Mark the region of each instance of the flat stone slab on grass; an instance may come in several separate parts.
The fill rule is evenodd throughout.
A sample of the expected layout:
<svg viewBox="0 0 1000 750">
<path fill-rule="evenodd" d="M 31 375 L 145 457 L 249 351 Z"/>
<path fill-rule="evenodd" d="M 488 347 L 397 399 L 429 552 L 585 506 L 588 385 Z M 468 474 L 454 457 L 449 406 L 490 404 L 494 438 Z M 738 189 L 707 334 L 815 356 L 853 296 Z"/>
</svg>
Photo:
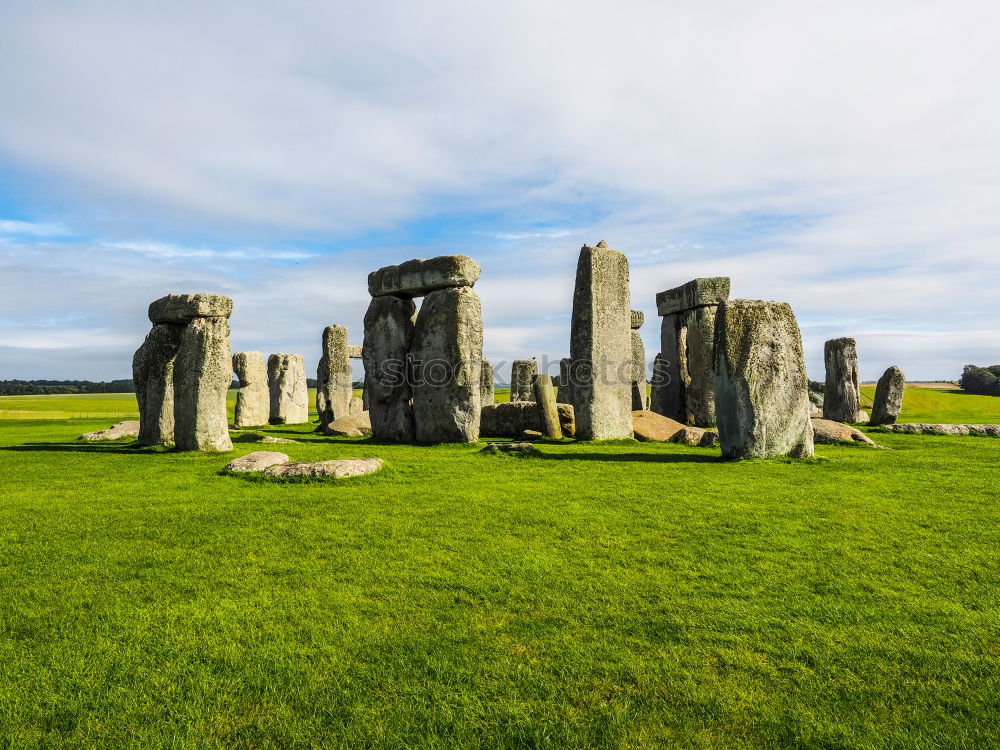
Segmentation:
<svg viewBox="0 0 1000 750">
<path fill-rule="evenodd" d="M 478 279 L 481 272 L 479 264 L 470 257 L 462 255 L 451 255 L 425 259 L 414 259 L 398 265 L 386 266 L 370 273 L 368 279 L 369 291 L 372 297 L 391 295 L 402 297 L 419 297 L 438 289 L 473 286 Z"/>
<path fill-rule="evenodd" d="M 372 434 L 370 415 L 368 411 L 362 411 L 362 412 L 339 418 L 319 430 L 324 434 L 334 436 L 342 436 L 355 437 Z"/>
<path fill-rule="evenodd" d="M 105 430 L 87 433 L 82 434 L 79 439 L 84 441 L 91 442 L 107 440 L 114 440 L 126 437 L 138 437 L 140 426 L 140 421 L 122 421 Z"/>
<path fill-rule="evenodd" d="M 877 447 L 875 443 L 864 433 L 850 425 L 830 420 L 819 418 L 813 418 L 812 422 L 814 437 L 814 443 L 821 444 L 831 444 L 857 442 Z"/>
<path fill-rule="evenodd" d="M 298 443 L 298 441 L 291 439 L 263 435 L 256 433 L 247 433 L 232 439 L 234 443 L 283 443 L 285 444 Z"/>
<path fill-rule="evenodd" d="M 491 455 L 502 455 L 500 454 L 525 456 L 540 453 L 533 443 L 529 442 L 514 442 L 510 443 L 489 443 L 479 452 Z"/>
<path fill-rule="evenodd" d="M 289 457 L 285 454 L 279 452 L 265 451 L 257 451 L 233 460 L 226 465 L 225 470 L 232 472 L 254 472 L 263 471 L 269 467 L 279 464 L 284 464 L 289 461 Z"/>
<path fill-rule="evenodd" d="M 265 471 L 265 475 L 275 477 L 323 477 L 346 478 L 374 473 L 384 467 L 384 461 L 379 458 L 366 458 L 364 459 L 339 459 L 314 462 L 298 462 L 286 463 L 272 466 Z"/>
<path fill-rule="evenodd" d="M 633 434 L 636 439 L 642 441 L 665 442 L 670 441 L 676 434 L 685 429 L 686 425 L 672 419 L 648 410 L 637 410 L 632 412 Z"/>
<path fill-rule="evenodd" d="M 935 435 L 1000 437 L 1000 424 L 941 424 L 919 423 L 881 425 L 880 429 L 889 432 L 911 434 L 928 434 Z"/>
</svg>

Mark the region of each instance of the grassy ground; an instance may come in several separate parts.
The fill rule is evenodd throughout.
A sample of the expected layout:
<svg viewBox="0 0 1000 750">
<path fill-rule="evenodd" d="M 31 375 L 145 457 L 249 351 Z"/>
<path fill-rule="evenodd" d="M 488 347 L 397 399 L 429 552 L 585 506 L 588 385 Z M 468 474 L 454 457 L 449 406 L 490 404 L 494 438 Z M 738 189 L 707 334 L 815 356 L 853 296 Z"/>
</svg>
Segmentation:
<svg viewBox="0 0 1000 750">
<path fill-rule="evenodd" d="M 108 420 L 0 420 L 0 748 L 363 747 L 988 747 L 1000 741 L 1000 530 L 996 522 L 1000 440 L 876 434 L 892 451 L 821 445 L 817 461 L 721 463 L 717 450 L 631 443 L 545 445 L 539 459 L 479 456 L 476 446 L 409 447 L 318 437 L 307 426 L 266 429 L 303 442 L 278 447 L 295 459 L 383 456 L 388 466 L 381 474 L 345 481 L 284 481 L 225 476 L 218 472 L 231 457 L 259 448 L 245 443 L 228 455 L 184 454 L 121 443 L 82 445 L 74 437 Z M 975 397 L 937 394 L 955 415 L 984 410 L 960 421 L 997 421 Z M 907 407 L 928 408 L 907 391 Z"/>
</svg>

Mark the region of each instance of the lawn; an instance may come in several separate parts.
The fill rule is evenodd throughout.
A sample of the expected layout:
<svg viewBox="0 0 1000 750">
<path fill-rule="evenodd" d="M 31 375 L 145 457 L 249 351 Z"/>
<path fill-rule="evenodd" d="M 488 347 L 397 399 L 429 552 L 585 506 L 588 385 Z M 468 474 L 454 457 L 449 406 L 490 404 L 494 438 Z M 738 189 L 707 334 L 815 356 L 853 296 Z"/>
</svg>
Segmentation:
<svg viewBox="0 0 1000 750">
<path fill-rule="evenodd" d="M 38 420 L 0 420 L 0 582 L 0 748 L 225 748 L 864 747 L 985 747 L 1000 744 L 1000 531 L 997 520 L 1000 439 L 871 434 L 892 450 L 820 445 L 817 460 L 722 463 L 716 449 L 631 443 L 543 445 L 541 457 L 520 459 L 479 455 L 477 446 L 410 447 L 316 436 L 309 425 L 265 430 L 301 443 L 277 446 L 294 459 L 381 456 L 388 464 L 380 474 L 340 482 L 267 480 L 219 474 L 227 460 L 260 447 L 241 443 L 232 454 L 185 454 L 120 443 L 80 445 L 77 434 L 108 425 L 108 419 Z M 907 390 L 904 418 L 925 421 L 999 421 L 992 399 Z M 87 413 L 100 396 L 60 402 L 57 410 Z"/>
</svg>

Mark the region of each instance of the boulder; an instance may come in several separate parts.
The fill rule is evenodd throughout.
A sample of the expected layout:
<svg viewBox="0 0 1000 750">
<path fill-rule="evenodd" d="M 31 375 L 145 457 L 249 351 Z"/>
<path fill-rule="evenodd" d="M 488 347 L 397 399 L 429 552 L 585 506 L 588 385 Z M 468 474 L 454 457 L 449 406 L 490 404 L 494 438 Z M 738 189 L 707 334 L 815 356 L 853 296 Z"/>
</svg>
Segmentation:
<svg viewBox="0 0 1000 750">
<path fill-rule="evenodd" d="M 270 411 L 269 422 L 274 425 L 289 424 L 301 424 L 309 421 L 308 402 L 308 390 L 303 355 L 277 353 L 270 356 L 268 360 L 268 376 L 270 399 Z"/>
<path fill-rule="evenodd" d="M 527 402 L 533 400 L 533 379 L 537 373 L 537 363 L 535 359 L 515 360 L 512 362 L 509 400 L 513 402 Z"/>
<path fill-rule="evenodd" d="M 518 439 L 523 442 L 533 442 L 541 440 L 546 436 L 541 431 L 531 430 L 526 430 L 521 433 Z"/>
<path fill-rule="evenodd" d="M 408 298 L 424 296 L 435 290 L 457 287 L 470 287 L 474 285 L 481 272 L 479 264 L 471 258 L 463 255 L 452 255 L 426 259 L 414 259 L 398 265 L 387 266 L 370 273 L 368 278 L 369 292 L 373 298 L 388 295 Z"/>
<path fill-rule="evenodd" d="M 869 437 L 859 430 L 849 425 L 821 418 L 812 418 L 812 424 L 815 444 L 830 444 L 858 442 L 874 446 L 875 444 Z"/>
<path fill-rule="evenodd" d="M 696 426 L 685 426 L 670 438 L 671 442 L 703 447 L 709 447 L 718 443 L 718 433 L 711 430 L 707 430 Z"/>
<path fill-rule="evenodd" d="M 534 376 L 532 384 L 539 421 L 541 435 L 551 439 L 563 439 L 557 404 L 551 378 L 548 374 L 543 373 Z"/>
<path fill-rule="evenodd" d="M 174 441 L 178 450 L 207 451 L 227 451 L 233 449 L 228 430 L 227 392 L 232 382 L 232 361 L 229 342 L 230 326 L 226 317 L 197 317 L 185 326 L 181 333 L 173 372 L 174 400 Z"/>
<path fill-rule="evenodd" d="M 140 428 L 140 421 L 122 421 L 107 429 L 99 431 L 86 433 L 82 434 L 79 439 L 87 442 L 91 442 L 109 440 L 115 440 L 126 437 L 138 437 Z"/>
<path fill-rule="evenodd" d="M 325 434 L 333 436 L 342 436 L 355 437 L 372 434 L 372 428 L 370 418 L 370 412 L 364 411 L 359 413 L 340 418 L 325 426 L 322 430 Z"/>
<path fill-rule="evenodd" d="M 268 424 L 270 409 L 270 400 L 266 361 L 262 353 L 254 351 L 234 353 L 233 358 L 233 369 L 239 382 L 236 398 L 234 417 L 234 426 L 239 428 L 264 425 Z"/>
<path fill-rule="evenodd" d="M 686 427 L 684 424 L 672 419 L 648 410 L 637 410 L 632 412 L 633 434 L 636 439 L 642 441 L 663 442 L 670 441 L 675 435 Z"/>
<path fill-rule="evenodd" d="M 382 296 L 372 299 L 364 319 L 364 346 L 365 388 L 371 420 L 372 434 L 375 439 L 397 442 L 411 442 L 414 438 L 414 422 L 411 402 L 412 394 L 408 363 L 414 332 L 415 305 L 411 299 L 394 296 Z"/>
<path fill-rule="evenodd" d="M 231 461 L 226 465 L 225 470 L 232 472 L 252 472 L 263 471 L 268 468 L 275 465 L 283 464 L 289 461 L 289 457 L 285 454 L 279 452 L 265 451 L 256 451 Z"/>
<path fill-rule="evenodd" d="M 146 446 L 174 444 L 174 398 L 173 375 L 176 356 L 184 326 L 169 324 L 155 324 L 133 357 L 133 380 L 140 417 L 139 443 Z"/>
<path fill-rule="evenodd" d="M 484 406 L 481 412 L 480 432 L 482 436 L 517 438 L 526 430 L 541 431 L 536 403 L 532 401 L 527 402 L 501 403 Z M 564 437 L 573 437 L 575 432 L 574 408 L 568 404 L 557 404 L 561 431 Z"/>
<path fill-rule="evenodd" d="M 532 442 L 513 442 L 511 443 L 487 443 L 480 452 L 489 455 L 502 455 L 527 456 L 540 454 L 540 452 Z"/>
<path fill-rule="evenodd" d="M 152 324 L 186 324 L 197 318 L 210 318 L 215 317 L 228 319 L 232 313 L 233 303 L 231 297 L 214 294 L 170 294 L 156 300 L 149 305 L 148 316 Z"/>
<path fill-rule="evenodd" d="M 363 459 L 339 459 L 314 462 L 296 462 L 277 464 L 265 469 L 265 475 L 275 477 L 322 477 L 345 478 L 369 474 L 376 472 L 384 466 L 384 461 L 379 458 L 367 458 Z"/>
<path fill-rule="evenodd" d="M 729 298 L 730 288 L 730 279 L 725 277 L 695 279 L 678 287 L 661 292 L 656 295 L 657 312 L 661 317 L 679 313 L 702 306 L 719 306 Z"/>
<path fill-rule="evenodd" d="M 1000 437 L 1000 425 L 996 424 L 942 424 L 920 423 L 903 423 L 901 424 L 887 424 L 881 426 L 882 431 L 909 434 L 946 435 L 955 436 L 975 436 Z"/>
<path fill-rule="evenodd" d="M 857 423 L 863 421 L 860 417 L 860 396 L 858 376 L 858 362 L 855 339 L 846 337 L 826 341 L 824 347 L 824 356 L 826 372 L 823 412 L 824 419 L 840 422 Z"/>
<path fill-rule="evenodd" d="M 904 373 L 899 367 L 891 366 L 886 370 L 877 383 L 871 416 L 869 421 L 869 425 L 879 425 L 892 424 L 896 422 L 902 408 L 906 382 Z"/>
</svg>

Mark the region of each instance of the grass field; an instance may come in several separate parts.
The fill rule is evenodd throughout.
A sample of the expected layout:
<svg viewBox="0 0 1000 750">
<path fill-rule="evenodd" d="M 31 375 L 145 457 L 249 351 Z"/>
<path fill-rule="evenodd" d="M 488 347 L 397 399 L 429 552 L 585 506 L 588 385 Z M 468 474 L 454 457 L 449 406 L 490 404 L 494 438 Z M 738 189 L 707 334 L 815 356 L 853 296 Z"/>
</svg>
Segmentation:
<svg viewBox="0 0 1000 750">
<path fill-rule="evenodd" d="M 219 474 L 228 459 L 260 447 L 241 443 L 231 455 L 185 454 L 119 443 L 79 444 L 75 436 L 110 422 L 81 419 L 0 420 L 0 748 L 424 748 L 665 747 L 980 748 L 1000 744 L 1000 526 L 997 521 L 1000 439 L 872 434 L 892 451 L 820 445 L 817 460 L 722 463 L 717 450 L 653 444 L 545 444 L 538 459 L 479 456 L 477 446 L 410 447 L 316 436 L 308 425 L 265 430 L 303 442 L 278 446 L 294 459 L 381 456 L 388 464 L 380 474 L 341 482 L 268 480 Z M 905 420 L 1000 422 L 1000 399 L 908 390 Z M 45 399 L 58 411 L 89 414 L 95 398 Z"/>
</svg>

